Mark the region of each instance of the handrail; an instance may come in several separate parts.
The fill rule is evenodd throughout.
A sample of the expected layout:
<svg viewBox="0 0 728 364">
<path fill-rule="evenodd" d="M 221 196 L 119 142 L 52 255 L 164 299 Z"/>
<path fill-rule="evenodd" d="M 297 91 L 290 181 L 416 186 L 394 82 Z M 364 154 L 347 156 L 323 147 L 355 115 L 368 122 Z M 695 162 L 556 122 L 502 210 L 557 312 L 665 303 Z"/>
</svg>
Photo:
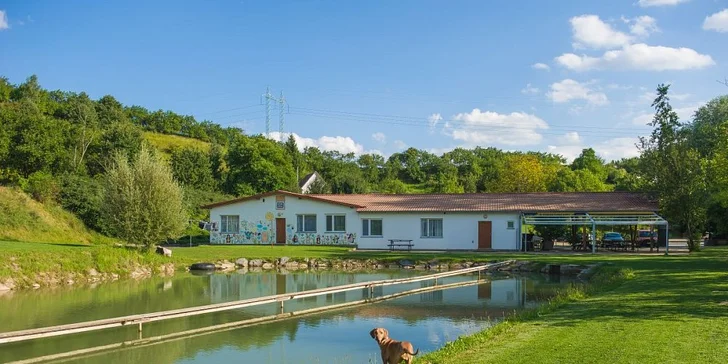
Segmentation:
<svg viewBox="0 0 728 364">
<path fill-rule="evenodd" d="M 511 263 L 511 261 L 504 262 L 494 263 L 451 271 L 416 277 L 372 281 L 304 291 L 295 293 L 287 293 L 228 302 L 180 309 L 133 315 L 62 325 L 0 333 L 0 344 L 49 337 L 99 330 L 109 328 L 138 324 L 141 332 L 143 323 L 159 321 L 197 315 L 280 302 L 282 308 L 284 301 L 298 299 L 367 288 L 371 291 L 374 287 L 417 282 L 442 278 L 476 272 Z"/>
</svg>

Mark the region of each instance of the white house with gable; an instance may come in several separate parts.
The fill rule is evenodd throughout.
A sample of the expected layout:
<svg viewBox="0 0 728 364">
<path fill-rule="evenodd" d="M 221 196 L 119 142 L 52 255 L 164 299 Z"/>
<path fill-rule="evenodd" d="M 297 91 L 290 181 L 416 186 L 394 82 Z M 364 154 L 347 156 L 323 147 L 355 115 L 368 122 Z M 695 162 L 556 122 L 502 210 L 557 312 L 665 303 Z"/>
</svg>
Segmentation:
<svg viewBox="0 0 728 364">
<path fill-rule="evenodd" d="M 407 240 L 412 250 L 519 250 L 521 246 L 521 233 L 524 214 L 575 213 L 633 214 L 637 213 L 652 214 L 657 210 L 656 204 L 640 194 L 619 192 L 570 193 L 436 194 L 408 194 L 404 195 L 384 194 L 316 195 L 295 193 L 284 191 L 273 191 L 266 193 L 207 205 L 214 228 L 210 235 L 210 244 L 354 245 L 361 249 L 389 249 L 393 240 Z"/>
</svg>

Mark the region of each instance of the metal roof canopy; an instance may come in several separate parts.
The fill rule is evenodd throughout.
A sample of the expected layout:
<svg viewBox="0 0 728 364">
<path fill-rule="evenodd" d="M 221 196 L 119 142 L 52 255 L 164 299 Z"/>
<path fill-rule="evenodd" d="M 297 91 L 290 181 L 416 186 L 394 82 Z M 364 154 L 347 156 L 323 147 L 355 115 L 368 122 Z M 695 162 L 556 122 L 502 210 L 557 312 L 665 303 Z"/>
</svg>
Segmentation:
<svg viewBox="0 0 728 364">
<path fill-rule="evenodd" d="M 665 226 L 665 230 L 669 228 L 669 222 L 655 213 L 590 213 L 586 212 L 576 213 L 564 213 L 522 213 L 522 224 L 531 225 L 586 225 L 592 227 L 591 235 L 592 247 L 592 253 L 596 253 L 596 225 L 636 225 Z M 667 236 L 665 254 L 669 254 L 669 235 Z M 522 249 L 525 243 L 522 238 Z"/>
<path fill-rule="evenodd" d="M 523 223 L 529 225 L 668 225 L 668 221 L 655 213 L 646 213 L 642 214 L 636 213 L 544 213 L 538 213 L 530 214 L 524 213 L 523 218 Z"/>
</svg>

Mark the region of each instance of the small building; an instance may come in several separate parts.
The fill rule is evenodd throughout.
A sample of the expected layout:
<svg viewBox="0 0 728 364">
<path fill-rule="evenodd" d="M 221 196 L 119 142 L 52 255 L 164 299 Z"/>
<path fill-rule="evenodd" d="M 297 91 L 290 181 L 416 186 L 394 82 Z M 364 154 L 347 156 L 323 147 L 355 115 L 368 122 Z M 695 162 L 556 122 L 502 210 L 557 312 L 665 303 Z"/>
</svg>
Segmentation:
<svg viewBox="0 0 728 364">
<path fill-rule="evenodd" d="M 360 249 L 388 249 L 391 240 L 410 240 L 413 250 L 518 250 L 523 247 L 522 231 L 525 224 L 568 225 L 667 225 L 666 221 L 656 214 L 658 204 L 639 193 L 614 192 L 433 194 L 330 194 L 322 195 L 293 193 L 285 191 L 274 191 L 212 204 L 203 207 L 210 209 L 210 219 L 216 227 L 210 234 L 210 244 L 278 244 L 301 245 L 356 245 Z"/>
<path fill-rule="evenodd" d="M 317 179 L 321 178 L 320 177 L 318 173 L 314 171 L 314 172 L 308 174 L 301 179 L 300 178 L 299 184 L 299 188 L 301 193 L 306 194 L 310 192 L 311 187 Z"/>
</svg>

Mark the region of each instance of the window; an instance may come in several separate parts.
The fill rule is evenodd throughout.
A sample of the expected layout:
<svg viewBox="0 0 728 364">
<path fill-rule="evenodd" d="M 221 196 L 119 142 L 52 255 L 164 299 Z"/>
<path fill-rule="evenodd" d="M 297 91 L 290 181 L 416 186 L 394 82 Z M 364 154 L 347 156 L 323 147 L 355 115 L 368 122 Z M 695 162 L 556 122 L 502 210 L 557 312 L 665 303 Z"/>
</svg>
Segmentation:
<svg viewBox="0 0 728 364">
<path fill-rule="evenodd" d="M 507 221 L 507 229 L 515 229 L 515 222 L 513 221 Z"/>
<path fill-rule="evenodd" d="M 316 214 L 311 214 L 309 215 L 297 215 L 297 232 L 302 233 L 314 233 L 317 231 L 316 226 Z"/>
<path fill-rule="evenodd" d="M 345 219 L 345 215 L 326 215 L 326 232 L 346 232 Z"/>
<path fill-rule="evenodd" d="M 367 236 L 372 237 L 376 236 L 379 237 L 383 236 L 382 229 L 383 224 L 381 219 L 362 219 L 362 236 L 366 237 Z"/>
<path fill-rule="evenodd" d="M 421 219 L 421 236 L 424 238 L 443 238 L 443 219 Z"/>
<path fill-rule="evenodd" d="M 239 233 L 239 215 L 221 215 L 221 233 Z"/>
</svg>

